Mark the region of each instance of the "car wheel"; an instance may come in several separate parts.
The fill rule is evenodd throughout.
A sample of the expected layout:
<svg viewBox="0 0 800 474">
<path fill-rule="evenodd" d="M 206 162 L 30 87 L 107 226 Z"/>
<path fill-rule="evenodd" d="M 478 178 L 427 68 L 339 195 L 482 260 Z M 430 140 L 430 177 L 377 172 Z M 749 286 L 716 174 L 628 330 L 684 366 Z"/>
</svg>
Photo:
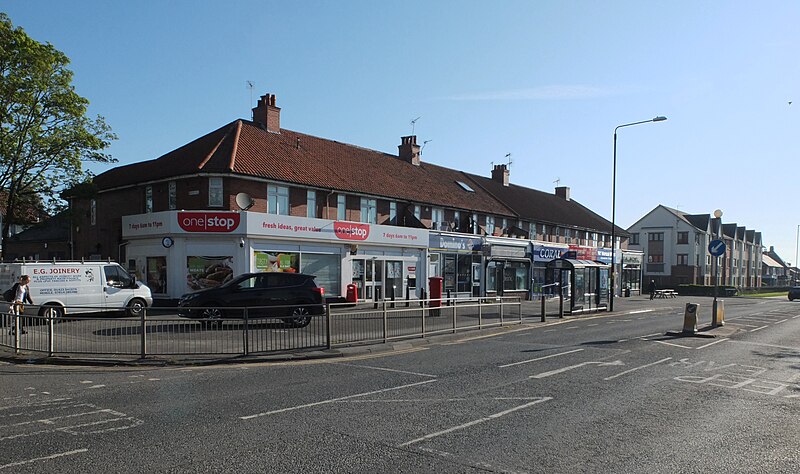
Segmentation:
<svg viewBox="0 0 800 474">
<path fill-rule="evenodd" d="M 309 325 L 311 321 L 310 313 L 308 309 L 304 307 L 297 307 L 293 309 L 291 317 L 283 319 L 283 321 L 293 327 L 300 328 L 305 327 Z"/>
<path fill-rule="evenodd" d="M 222 327 L 222 320 L 224 316 L 224 312 L 221 308 L 211 305 L 213 306 L 208 306 L 199 311 L 199 315 L 202 320 L 201 324 L 203 328 L 207 328 Z"/>
<path fill-rule="evenodd" d="M 63 307 L 53 304 L 47 304 L 40 307 L 38 314 L 40 316 L 46 317 L 50 316 L 54 319 L 59 319 L 63 317 L 65 312 Z"/>
<path fill-rule="evenodd" d="M 126 312 L 127 316 L 132 317 L 140 317 L 145 310 L 147 306 L 144 300 L 140 298 L 134 298 L 128 303 Z"/>
<path fill-rule="evenodd" d="M 788 297 L 789 301 L 793 301 L 794 299 L 794 297 L 792 296 L 790 296 Z"/>
</svg>

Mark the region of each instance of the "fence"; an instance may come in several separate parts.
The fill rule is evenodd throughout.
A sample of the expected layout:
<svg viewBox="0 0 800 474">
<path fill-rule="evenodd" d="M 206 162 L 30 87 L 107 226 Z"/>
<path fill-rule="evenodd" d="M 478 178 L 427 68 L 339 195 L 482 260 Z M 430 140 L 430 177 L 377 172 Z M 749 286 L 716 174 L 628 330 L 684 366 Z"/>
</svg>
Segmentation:
<svg viewBox="0 0 800 474">
<path fill-rule="evenodd" d="M 522 323 L 521 300 L 514 298 L 470 298 L 466 299 L 421 300 L 394 302 L 329 304 L 305 318 L 295 319 L 290 316 L 293 306 L 258 308 L 223 308 L 225 317 L 221 319 L 200 318 L 202 308 L 192 308 L 191 319 L 178 315 L 180 308 L 148 308 L 138 317 L 129 317 L 123 312 L 80 314 L 85 308 L 68 307 L 55 309 L 29 305 L 22 316 L 11 314 L 7 310 L 0 313 L 0 346 L 19 351 L 45 353 L 50 356 L 62 354 L 86 354 L 96 356 L 125 356 L 143 358 L 150 356 L 252 355 L 315 350 L 361 344 L 369 344 Z"/>
</svg>

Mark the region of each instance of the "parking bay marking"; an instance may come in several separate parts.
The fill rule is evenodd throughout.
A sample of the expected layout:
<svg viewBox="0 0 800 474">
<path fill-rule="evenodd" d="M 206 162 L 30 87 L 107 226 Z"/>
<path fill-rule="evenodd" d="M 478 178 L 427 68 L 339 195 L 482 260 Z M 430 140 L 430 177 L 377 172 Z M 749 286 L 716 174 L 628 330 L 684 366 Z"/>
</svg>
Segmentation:
<svg viewBox="0 0 800 474">
<path fill-rule="evenodd" d="M 648 364 L 638 367 L 630 369 L 608 377 L 603 379 L 607 381 L 635 371 L 641 369 L 656 365 L 667 361 L 672 359 L 670 356 L 661 360 Z"/>
<path fill-rule="evenodd" d="M 607 366 L 617 366 L 624 365 L 623 361 L 618 360 L 611 362 L 591 361 L 569 366 L 554 370 L 530 376 L 529 378 L 534 378 L 539 379 L 555 375 L 574 369 L 590 365 Z"/>
<path fill-rule="evenodd" d="M 23 461 L 14 462 L 2 465 L 0 465 L 0 470 L 5 469 L 11 467 L 15 467 L 40 461 L 53 459 L 66 456 L 83 453 L 89 450 L 85 448 L 75 450 L 61 453 L 59 453 L 47 456 L 35 458 Z"/>
<path fill-rule="evenodd" d="M 430 434 L 424 436 L 398 445 L 398 447 L 404 447 L 434 438 L 446 434 L 472 426 L 499 418 L 503 416 L 511 413 L 552 399 L 552 397 L 541 397 L 522 405 L 515 407 L 475 420 L 463 424 Z"/>
<path fill-rule="evenodd" d="M 328 404 L 359 397 L 367 396 L 375 394 L 417 386 L 434 382 L 438 380 L 427 380 L 425 381 L 419 382 L 367 392 L 317 402 L 291 407 L 264 412 L 252 415 L 238 417 L 241 419 L 246 420 L 253 419 L 259 417 L 297 410 L 321 405 Z"/>
</svg>

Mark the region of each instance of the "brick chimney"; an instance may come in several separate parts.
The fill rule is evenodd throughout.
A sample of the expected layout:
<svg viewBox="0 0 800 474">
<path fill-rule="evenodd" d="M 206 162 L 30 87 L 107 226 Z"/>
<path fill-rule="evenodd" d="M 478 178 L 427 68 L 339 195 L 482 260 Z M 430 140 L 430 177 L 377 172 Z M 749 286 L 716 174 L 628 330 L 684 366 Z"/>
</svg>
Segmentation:
<svg viewBox="0 0 800 474">
<path fill-rule="evenodd" d="M 397 146 L 399 150 L 398 154 L 399 158 L 416 166 L 419 166 L 420 162 L 420 147 L 417 143 L 415 134 L 410 136 L 401 137 L 401 145 Z"/>
<path fill-rule="evenodd" d="M 280 133 L 280 111 L 281 109 L 276 106 L 276 96 L 273 94 L 267 94 L 260 97 L 256 107 L 252 109 L 253 115 L 253 121 L 262 128 L 274 133 Z"/>
<path fill-rule="evenodd" d="M 492 180 L 496 181 L 500 183 L 504 186 L 509 186 L 509 176 L 510 172 L 505 164 L 499 164 L 495 165 L 492 171 Z"/>
<path fill-rule="evenodd" d="M 555 195 L 564 199 L 567 201 L 570 201 L 570 188 L 565 186 L 560 186 L 562 187 L 556 187 L 555 190 Z"/>
</svg>

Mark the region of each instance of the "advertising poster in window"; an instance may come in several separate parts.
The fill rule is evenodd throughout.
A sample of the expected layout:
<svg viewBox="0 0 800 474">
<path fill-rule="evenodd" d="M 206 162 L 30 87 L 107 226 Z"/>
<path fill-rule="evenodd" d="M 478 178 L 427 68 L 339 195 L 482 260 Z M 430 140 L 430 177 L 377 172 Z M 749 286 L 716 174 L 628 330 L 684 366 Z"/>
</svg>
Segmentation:
<svg viewBox="0 0 800 474">
<path fill-rule="evenodd" d="M 233 278 L 233 256 L 189 256 L 187 259 L 187 287 L 189 291 L 194 291 L 207 288 L 214 288 L 224 283 Z"/>
<path fill-rule="evenodd" d="M 146 262 L 146 267 L 147 277 L 146 284 L 154 294 L 167 294 L 167 271 L 166 256 L 159 256 L 157 257 L 147 257 Z"/>
<path fill-rule="evenodd" d="M 276 272 L 299 273 L 300 267 L 300 254 L 291 252 L 280 252 L 254 251 L 256 271 L 267 272 Z"/>
</svg>

